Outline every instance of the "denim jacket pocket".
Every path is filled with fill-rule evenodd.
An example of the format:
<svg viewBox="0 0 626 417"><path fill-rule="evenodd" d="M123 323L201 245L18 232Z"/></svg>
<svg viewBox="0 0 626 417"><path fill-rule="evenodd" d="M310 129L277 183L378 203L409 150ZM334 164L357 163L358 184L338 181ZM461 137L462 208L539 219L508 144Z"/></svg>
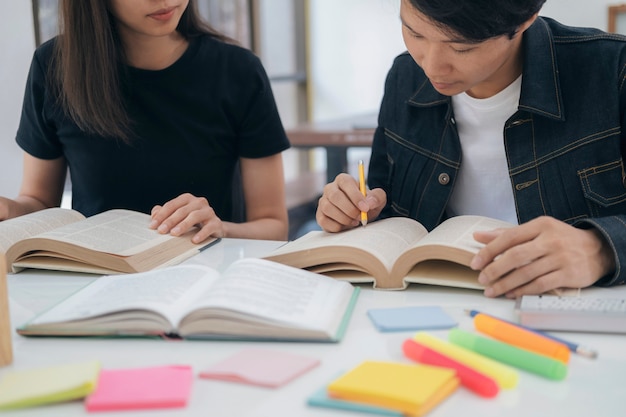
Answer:
<svg viewBox="0 0 626 417"><path fill-rule="evenodd" d="M624 184L624 174L623 161L621 159L602 165L592 167L577 171L583 190L585 197L588 201L589 207L593 215L600 216L619 214L626 212L626 188Z"/></svg>

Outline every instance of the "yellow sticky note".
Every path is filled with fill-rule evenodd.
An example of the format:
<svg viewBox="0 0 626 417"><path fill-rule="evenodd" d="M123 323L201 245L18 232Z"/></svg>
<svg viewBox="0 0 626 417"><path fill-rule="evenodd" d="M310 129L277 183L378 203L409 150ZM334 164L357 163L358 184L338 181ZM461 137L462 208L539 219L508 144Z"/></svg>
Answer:
<svg viewBox="0 0 626 417"><path fill-rule="evenodd" d="M84 397L93 391L96 385L100 369L99 361L84 362L68 364L50 367L7 372L0 380L0 410L26 407L79 399Z"/></svg>
<svg viewBox="0 0 626 417"><path fill-rule="evenodd" d="M459 386L459 380L454 370L450 369L423 365L388 362L366 361L332 382L327 387L328 394L332 397L399 411L409 416L421 416L425 414L447 397Z"/></svg>

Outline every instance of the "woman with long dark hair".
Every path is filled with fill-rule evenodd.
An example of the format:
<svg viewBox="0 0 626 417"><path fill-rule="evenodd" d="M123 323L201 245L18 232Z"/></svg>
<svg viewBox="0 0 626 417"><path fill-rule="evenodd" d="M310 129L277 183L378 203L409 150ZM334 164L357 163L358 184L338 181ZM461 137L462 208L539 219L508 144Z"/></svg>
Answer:
<svg viewBox="0 0 626 417"><path fill-rule="evenodd" d="M125 208L153 214L150 227L178 236L196 225L200 228L194 238L198 243L208 236L272 239L286 239L288 229L281 153L289 144L279 117L266 73L256 56L202 22L192 0L62 0L60 7L60 35L36 49L27 83L17 142L24 151L24 176L19 196L14 199L0 198L0 220L60 205L67 169L72 179L72 207L88 216L113 208ZM240 223L233 222L233 178L240 168L246 219Z"/></svg>

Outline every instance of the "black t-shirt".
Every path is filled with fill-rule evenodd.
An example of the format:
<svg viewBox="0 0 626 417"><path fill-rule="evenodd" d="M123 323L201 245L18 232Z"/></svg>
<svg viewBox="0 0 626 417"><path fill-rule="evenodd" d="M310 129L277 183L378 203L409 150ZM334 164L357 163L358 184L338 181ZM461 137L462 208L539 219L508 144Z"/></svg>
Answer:
<svg viewBox="0 0 626 417"><path fill-rule="evenodd" d="M29 154L40 159L52 159L65 156L71 174L73 208L88 216L113 208L127 208L148 213L155 204L162 204L186 192L199 196L205 196L221 219L230 220L232 209L232 178L238 157L259 158L279 153L290 146L279 117L268 78L258 58L246 49L218 41L208 36L191 39L187 50L180 59L168 68L156 72L128 67L124 76L125 98L133 126L134 138L127 144L120 140L87 134L79 129L60 109L45 80L52 52L54 39L44 44L35 51L27 83L21 119L16 138L18 144Z"/></svg>

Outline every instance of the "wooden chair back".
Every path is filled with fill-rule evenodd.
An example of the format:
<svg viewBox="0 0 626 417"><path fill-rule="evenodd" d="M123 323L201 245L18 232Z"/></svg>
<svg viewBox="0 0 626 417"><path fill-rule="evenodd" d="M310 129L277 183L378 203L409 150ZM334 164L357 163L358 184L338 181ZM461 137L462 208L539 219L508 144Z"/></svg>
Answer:
<svg viewBox="0 0 626 417"><path fill-rule="evenodd" d="M12 344L12 335L10 323L9 306L8 292L7 283L6 264L4 255L0 253L0 367L11 364L13 359Z"/></svg>

